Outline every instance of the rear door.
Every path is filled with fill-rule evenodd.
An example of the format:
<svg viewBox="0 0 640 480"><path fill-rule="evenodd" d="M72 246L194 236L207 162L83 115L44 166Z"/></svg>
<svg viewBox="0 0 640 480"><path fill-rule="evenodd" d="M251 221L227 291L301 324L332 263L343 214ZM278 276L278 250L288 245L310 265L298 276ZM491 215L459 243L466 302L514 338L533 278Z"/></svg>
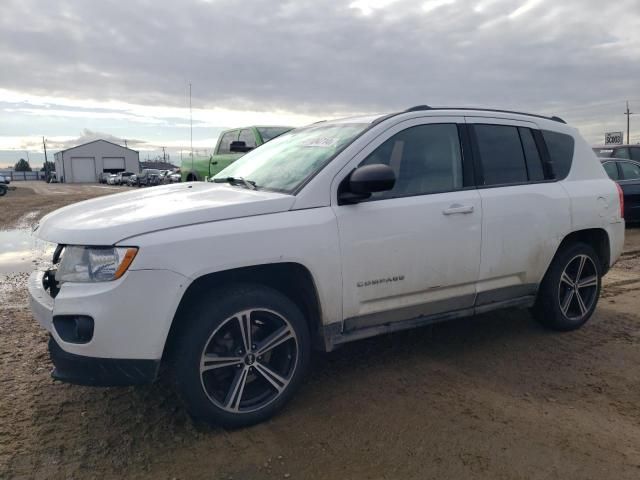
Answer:
<svg viewBox="0 0 640 480"><path fill-rule="evenodd" d="M640 164L634 162L618 161L621 176L618 182L623 190L624 196L624 215L627 222L640 222Z"/></svg>
<svg viewBox="0 0 640 480"><path fill-rule="evenodd" d="M484 305L529 296L534 294L559 244L570 228L570 204L567 194L561 186L550 178L552 174L546 160L547 153L541 133L534 123L491 118L467 117L475 162L476 180L482 204L482 248L476 305Z"/></svg>

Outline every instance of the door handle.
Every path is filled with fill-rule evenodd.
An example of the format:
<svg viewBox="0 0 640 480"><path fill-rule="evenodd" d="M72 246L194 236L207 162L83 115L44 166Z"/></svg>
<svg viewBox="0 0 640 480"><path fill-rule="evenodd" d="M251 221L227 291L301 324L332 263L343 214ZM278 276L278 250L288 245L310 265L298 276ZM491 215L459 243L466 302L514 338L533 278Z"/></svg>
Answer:
<svg viewBox="0 0 640 480"><path fill-rule="evenodd" d="M467 205L453 204L448 208L442 211L444 215L463 214L468 214L473 213L474 209L473 205Z"/></svg>

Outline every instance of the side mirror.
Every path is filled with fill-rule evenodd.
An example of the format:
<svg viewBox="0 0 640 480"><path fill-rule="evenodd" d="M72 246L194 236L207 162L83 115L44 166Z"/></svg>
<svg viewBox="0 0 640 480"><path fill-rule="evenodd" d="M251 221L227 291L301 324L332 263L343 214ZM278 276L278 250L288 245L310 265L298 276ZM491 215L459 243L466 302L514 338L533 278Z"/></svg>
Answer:
<svg viewBox="0 0 640 480"><path fill-rule="evenodd" d="M248 147L244 141L232 141L230 145L230 152L241 153L245 153L253 149L253 147Z"/></svg>
<svg viewBox="0 0 640 480"><path fill-rule="evenodd" d="M396 180L395 174L392 168L385 164L372 164L360 167L353 171L342 185L341 191L339 198L341 204L350 204L357 203L370 197L372 193L392 190Z"/></svg>

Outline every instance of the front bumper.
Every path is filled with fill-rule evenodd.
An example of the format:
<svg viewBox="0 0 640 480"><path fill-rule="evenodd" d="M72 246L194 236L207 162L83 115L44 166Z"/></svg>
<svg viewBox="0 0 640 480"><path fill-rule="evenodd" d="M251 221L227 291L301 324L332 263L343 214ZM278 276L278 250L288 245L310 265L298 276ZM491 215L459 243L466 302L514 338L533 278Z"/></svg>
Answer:
<svg viewBox="0 0 640 480"><path fill-rule="evenodd" d="M69 383L93 386L125 386L151 383L155 380L160 364L160 360L120 359L97 358L71 354L63 350L51 335L48 346L51 359L54 365L51 375L54 379Z"/></svg>
<svg viewBox="0 0 640 480"><path fill-rule="evenodd" d="M90 284L72 283L63 284L54 300L43 285L44 272L34 272L29 279L28 285L30 306L36 320L51 334L50 351L55 368L54 377L68 382L92 385L129 385L149 382L155 378L171 323L187 284L185 276L166 270L140 270L127 272L124 276L116 281ZM94 321L93 337L86 343L65 342L56 329L53 320L55 316L90 316Z"/></svg>

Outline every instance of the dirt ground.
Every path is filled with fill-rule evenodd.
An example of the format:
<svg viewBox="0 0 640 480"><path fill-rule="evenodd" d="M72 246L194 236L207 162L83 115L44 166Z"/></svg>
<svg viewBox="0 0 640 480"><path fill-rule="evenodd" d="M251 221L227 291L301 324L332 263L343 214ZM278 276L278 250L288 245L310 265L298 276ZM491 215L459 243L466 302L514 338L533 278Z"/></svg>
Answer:
<svg viewBox="0 0 640 480"><path fill-rule="evenodd" d="M68 204L95 197L121 191L127 187L119 187L103 185L68 184L47 184L43 182L28 181L24 182L13 182L10 190L5 197L0 198L0 225L6 228L16 224L25 214L36 211L41 216Z"/></svg>
<svg viewBox="0 0 640 480"><path fill-rule="evenodd" d="M608 277L597 311L588 324L579 331L563 334L549 332L537 325L526 311L515 310L485 315L352 343L332 353L316 355L309 379L281 414L264 424L238 431L195 428L165 381L147 387L98 389L55 383L49 376L51 367L46 350L47 335L37 326L26 306L25 274L4 275L1 279L12 291L11 305L0 308L0 478L141 478L274 479L281 478L452 479L475 478L500 479L640 479L640 229L628 229L627 253ZM90 187L55 186L50 194L41 184L31 194L19 188L0 200L1 228L10 228L32 211L43 213L66 203L113 191Z"/></svg>

